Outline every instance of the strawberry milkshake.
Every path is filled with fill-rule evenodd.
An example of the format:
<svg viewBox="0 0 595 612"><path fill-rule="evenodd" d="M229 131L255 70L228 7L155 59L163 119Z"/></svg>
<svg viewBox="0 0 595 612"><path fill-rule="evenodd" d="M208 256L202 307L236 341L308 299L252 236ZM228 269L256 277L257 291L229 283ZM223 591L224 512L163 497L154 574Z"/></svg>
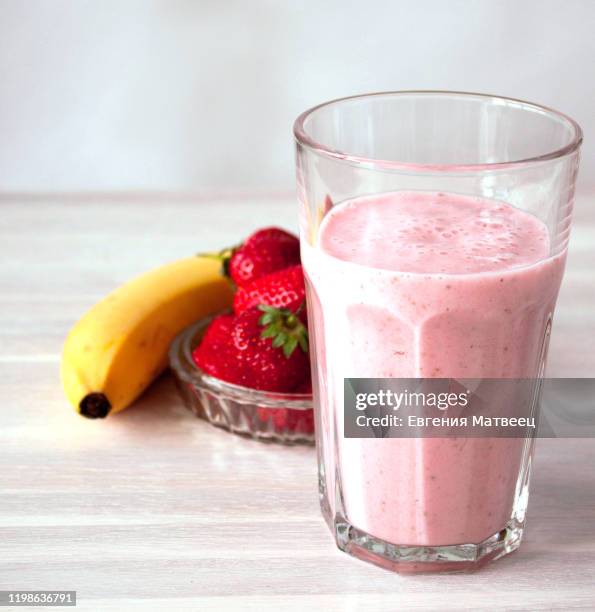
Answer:
<svg viewBox="0 0 595 612"><path fill-rule="evenodd" d="M564 268L565 248L553 254L547 228L537 217L501 202L449 193L404 191L355 198L333 207L322 220L313 243L303 241L302 258L307 277L311 344L315 358L315 400L317 411L321 504L340 547L391 567L393 562L431 561L465 561L473 563L488 555L494 558L517 547L522 536L532 442L521 438L440 438L361 439L344 437L343 402L344 378L531 378L542 373L550 323ZM407 547L419 547L408 558Z"/></svg>

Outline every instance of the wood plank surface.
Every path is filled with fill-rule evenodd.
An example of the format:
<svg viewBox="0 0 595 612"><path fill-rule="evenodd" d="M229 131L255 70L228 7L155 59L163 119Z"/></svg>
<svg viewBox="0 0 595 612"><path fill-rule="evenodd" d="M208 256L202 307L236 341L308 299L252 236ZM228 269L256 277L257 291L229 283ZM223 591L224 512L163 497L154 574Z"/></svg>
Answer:
<svg viewBox="0 0 595 612"><path fill-rule="evenodd" d="M595 442L590 439L551 439L538 442L526 539L519 551L476 574L402 577L352 559L336 549L318 510L314 448L259 443L220 431L191 415L183 406L168 375L159 380L135 406L116 417L99 422L78 418L65 402L58 380L60 346L69 327L88 306L121 282L153 266L191 253L231 245L254 228L272 223L295 229L296 208L293 198L284 194L221 196L88 196L2 197L0 209L0 589L77 589L79 610L142 610L564 610L595 609ZM550 352L549 375L563 377L595 376L595 193L580 194L566 275L556 315Z"/></svg>

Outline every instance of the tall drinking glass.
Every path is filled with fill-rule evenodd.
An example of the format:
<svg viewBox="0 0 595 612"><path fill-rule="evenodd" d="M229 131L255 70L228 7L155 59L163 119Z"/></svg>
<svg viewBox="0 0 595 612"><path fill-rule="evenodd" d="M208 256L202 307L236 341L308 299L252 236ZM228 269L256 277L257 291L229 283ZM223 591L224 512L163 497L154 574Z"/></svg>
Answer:
<svg viewBox="0 0 595 612"><path fill-rule="evenodd" d="M316 416L321 510L341 550L395 571L435 571L474 568L519 548L524 528L534 437L351 437L345 434L345 379L539 379L543 373L553 312L564 268L582 137L580 128L571 118L536 104L494 96L454 92L408 91L355 96L326 103L304 112L295 123L302 259L306 274Z"/></svg>

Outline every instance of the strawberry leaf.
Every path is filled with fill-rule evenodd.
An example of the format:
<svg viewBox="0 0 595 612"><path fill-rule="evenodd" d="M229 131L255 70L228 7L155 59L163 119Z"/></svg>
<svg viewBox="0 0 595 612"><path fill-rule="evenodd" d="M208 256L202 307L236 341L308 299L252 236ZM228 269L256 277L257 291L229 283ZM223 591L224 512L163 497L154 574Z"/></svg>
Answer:
<svg viewBox="0 0 595 612"><path fill-rule="evenodd" d="M298 340L300 347L304 353L307 353L309 349L309 339L307 333L298 337Z"/></svg>
<svg viewBox="0 0 595 612"><path fill-rule="evenodd" d="M267 325L273 322L274 320L274 315L271 313L267 313L261 316L259 320L260 325Z"/></svg>
<svg viewBox="0 0 595 612"><path fill-rule="evenodd" d="M283 350L285 357L289 358L297 346L299 341L298 340L295 336L291 336L283 346Z"/></svg>
<svg viewBox="0 0 595 612"><path fill-rule="evenodd" d="M266 338L273 338L277 336L277 332L275 328L273 326L269 326L261 333L261 337Z"/></svg>
<svg viewBox="0 0 595 612"><path fill-rule="evenodd" d="M282 332L275 336L273 340L272 345L273 347L278 348L285 345L285 344L288 339L288 337L286 333Z"/></svg>
<svg viewBox="0 0 595 612"><path fill-rule="evenodd" d="M216 252L205 252L196 254L199 257L204 257L216 260L221 262L221 272L223 276L230 278L229 267L230 261L232 257L235 252L241 245L237 245L225 248L220 251Z"/></svg>
<svg viewBox="0 0 595 612"><path fill-rule="evenodd" d="M306 327L295 313L288 309L282 308L277 308L259 304L258 309L265 313L259 320L259 324L264 328L261 333L261 338L271 338L273 347L282 349L285 357L289 358L298 346L304 353L308 353L308 333Z"/></svg>

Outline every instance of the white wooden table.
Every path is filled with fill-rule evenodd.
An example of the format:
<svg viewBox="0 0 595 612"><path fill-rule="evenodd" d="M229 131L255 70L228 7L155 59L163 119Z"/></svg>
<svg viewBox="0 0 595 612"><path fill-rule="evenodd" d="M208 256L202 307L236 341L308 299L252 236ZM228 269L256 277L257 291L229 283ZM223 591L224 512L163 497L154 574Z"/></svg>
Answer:
<svg viewBox="0 0 595 612"><path fill-rule="evenodd" d="M521 550L476 574L402 577L352 559L336 549L318 510L314 449L305 447L284 447L243 439L216 429L192 416L182 405L168 376L163 378L132 409L100 422L79 418L64 401L58 378L60 345L68 328L89 305L130 276L168 260L234 243L254 228L274 223L292 227L296 215L292 196L248 195L240 197L109 197L104 196L5 198L0 199L0 589L76 589L79 609L86 610L422 610L552 610L595 609L595 444L593 440L539 440L527 534ZM559 303L550 354L551 376L595 376L595 193L580 196L568 268Z"/></svg>

